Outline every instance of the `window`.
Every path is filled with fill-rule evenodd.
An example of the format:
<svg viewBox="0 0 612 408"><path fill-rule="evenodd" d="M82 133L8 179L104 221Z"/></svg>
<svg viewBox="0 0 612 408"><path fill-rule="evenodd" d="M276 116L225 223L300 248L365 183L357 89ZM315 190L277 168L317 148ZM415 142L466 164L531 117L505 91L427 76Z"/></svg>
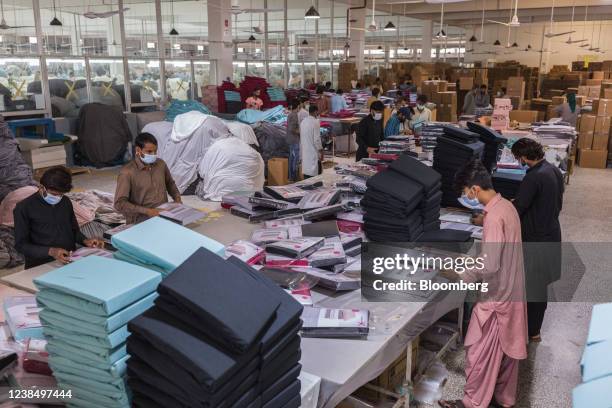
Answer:
<svg viewBox="0 0 612 408"><path fill-rule="evenodd" d="M168 100L174 99L181 100L186 100L191 99L191 65L190 61L165 60L166 95Z"/></svg>
<svg viewBox="0 0 612 408"><path fill-rule="evenodd" d="M244 78L246 74L246 63L244 62L238 62L234 61L233 64L233 76L232 81L236 84L240 83Z"/></svg>
<svg viewBox="0 0 612 408"><path fill-rule="evenodd" d="M269 83L273 86L281 87L285 87L285 62L269 62Z"/></svg>
<svg viewBox="0 0 612 408"><path fill-rule="evenodd" d="M332 81L332 72L331 63L329 62L319 62L317 66L317 80L318 82L323 84L328 81Z"/></svg>
<svg viewBox="0 0 612 408"><path fill-rule="evenodd" d="M32 58L20 58L11 57L7 58L0 58L0 95L0 112L39 110L45 108L44 98L42 94L40 75L40 60Z"/></svg>
<svg viewBox="0 0 612 408"><path fill-rule="evenodd" d="M307 62L309 63L304 63L303 74L304 81L304 85L302 86L306 87L310 86L312 83L316 82L315 77L316 63L312 62Z"/></svg>
<svg viewBox="0 0 612 408"><path fill-rule="evenodd" d="M302 67L302 63L292 62L294 63L289 63L289 77L288 88L301 88L303 79Z"/></svg>
<svg viewBox="0 0 612 408"><path fill-rule="evenodd" d="M128 65L133 106L140 104L150 105L159 103L161 97L160 64L159 60L128 60Z"/></svg>
<svg viewBox="0 0 612 408"><path fill-rule="evenodd" d="M211 67L210 62L206 61L194 61L195 83L196 84L195 95L196 99L199 99L202 95L202 87L206 86L211 85Z"/></svg>
<svg viewBox="0 0 612 408"><path fill-rule="evenodd" d="M247 62L247 75L252 76L262 77L266 78L265 66L263 62Z"/></svg>
<svg viewBox="0 0 612 408"><path fill-rule="evenodd" d="M90 102L87 91L85 61L82 59L51 59L46 59L48 72L52 111L54 116L77 116L79 108L85 104Z"/></svg>
<svg viewBox="0 0 612 408"><path fill-rule="evenodd" d="M116 105L120 105L125 109L125 91L124 82L123 61L120 59L93 59L89 60L90 68L91 90L90 101Z"/></svg>
<svg viewBox="0 0 612 408"><path fill-rule="evenodd" d="M124 7L130 7L124 14L126 45L126 56L147 57L155 58L159 56L159 47L157 34L155 1L149 1L147 2L127 2Z"/></svg>

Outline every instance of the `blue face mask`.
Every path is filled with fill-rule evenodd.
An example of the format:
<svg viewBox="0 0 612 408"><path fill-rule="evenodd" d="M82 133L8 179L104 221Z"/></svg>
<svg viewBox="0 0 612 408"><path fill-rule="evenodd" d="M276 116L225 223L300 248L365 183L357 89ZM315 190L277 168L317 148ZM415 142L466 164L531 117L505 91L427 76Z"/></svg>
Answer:
<svg viewBox="0 0 612 408"><path fill-rule="evenodd" d="M154 164L157 159L157 155L155 154L147 154L143 153L142 157L141 155L141 160L146 164Z"/></svg>
<svg viewBox="0 0 612 408"><path fill-rule="evenodd" d="M44 201L53 206L57 205L61 200L62 198L62 196L53 195L47 192L46 193L43 197Z"/></svg>
<svg viewBox="0 0 612 408"><path fill-rule="evenodd" d="M524 170L528 170L530 168L525 162L521 161L520 162L521 168Z"/></svg>
<svg viewBox="0 0 612 408"><path fill-rule="evenodd" d="M463 193L459 199L457 200L465 207L471 209L482 209L483 207L481 203L479 202L477 198L470 199L467 194Z"/></svg>

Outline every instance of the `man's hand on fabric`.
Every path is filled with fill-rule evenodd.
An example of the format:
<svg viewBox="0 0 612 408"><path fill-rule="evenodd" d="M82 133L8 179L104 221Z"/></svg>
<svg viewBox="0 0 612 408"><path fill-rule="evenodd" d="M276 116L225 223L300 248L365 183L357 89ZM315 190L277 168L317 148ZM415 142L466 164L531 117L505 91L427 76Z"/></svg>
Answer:
<svg viewBox="0 0 612 408"><path fill-rule="evenodd" d="M62 248L57 248L51 247L53 248L49 248L48 254L56 260L63 264L69 264L71 255L70 251L68 251Z"/></svg>

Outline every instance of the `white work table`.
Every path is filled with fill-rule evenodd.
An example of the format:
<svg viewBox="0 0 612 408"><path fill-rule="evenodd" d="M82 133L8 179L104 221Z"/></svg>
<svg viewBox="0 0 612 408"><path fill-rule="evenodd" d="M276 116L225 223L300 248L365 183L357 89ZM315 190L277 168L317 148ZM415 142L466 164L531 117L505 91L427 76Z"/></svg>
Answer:
<svg viewBox="0 0 612 408"><path fill-rule="evenodd" d="M437 320L450 311L461 307L464 297L460 292L449 295L442 301L426 303L420 302L387 303L381 302L362 302L360 291L334 293L317 289L313 294L313 300L317 306L345 308L362 308L370 310L371 318L371 327L367 340L303 338L301 343L302 353L301 363L305 372L321 377L318 407L334 407L353 392L379 375L410 346L412 340ZM252 224L241 218L231 215L226 210L220 209L218 203L204 203L199 200L197 204L186 202L187 204L212 211L208 220L193 227L193 229L225 244L237 239L248 239L254 229L262 228L261 224ZM56 261L12 274L1 278L0 282L35 294L36 290L33 284L33 279L60 266ZM408 359L408 373L410 373L410 361L411 357L409 352Z"/></svg>

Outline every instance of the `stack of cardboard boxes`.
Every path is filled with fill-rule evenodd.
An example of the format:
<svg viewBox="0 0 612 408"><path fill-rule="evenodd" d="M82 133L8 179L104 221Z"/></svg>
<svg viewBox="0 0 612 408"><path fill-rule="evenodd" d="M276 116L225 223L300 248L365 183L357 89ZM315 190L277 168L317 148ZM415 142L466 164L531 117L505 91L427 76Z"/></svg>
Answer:
<svg viewBox="0 0 612 408"><path fill-rule="evenodd" d="M454 91L448 91L446 92L438 92L434 94L432 100L436 105L436 112L437 110L436 119L437 121L446 122L457 122L457 93Z"/></svg>
<svg viewBox="0 0 612 408"><path fill-rule="evenodd" d="M612 115L612 99L606 99L602 98L593 101L593 115L582 115L579 127L578 150L578 163L581 167L596 168L605 168L608 156L608 148Z"/></svg>
<svg viewBox="0 0 612 408"><path fill-rule="evenodd" d="M511 99L513 108L518 109L521 107L525 97L525 82L523 77L517 76L508 78L506 86L506 96Z"/></svg>
<svg viewBox="0 0 612 408"><path fill-rule="evenodd" d="M358 74L356 64L351 62L342 62L339 64L338 75L338 87L345 90L349 90L353 88L352 87L351 80L355 80L358 78Z"/></svg>

